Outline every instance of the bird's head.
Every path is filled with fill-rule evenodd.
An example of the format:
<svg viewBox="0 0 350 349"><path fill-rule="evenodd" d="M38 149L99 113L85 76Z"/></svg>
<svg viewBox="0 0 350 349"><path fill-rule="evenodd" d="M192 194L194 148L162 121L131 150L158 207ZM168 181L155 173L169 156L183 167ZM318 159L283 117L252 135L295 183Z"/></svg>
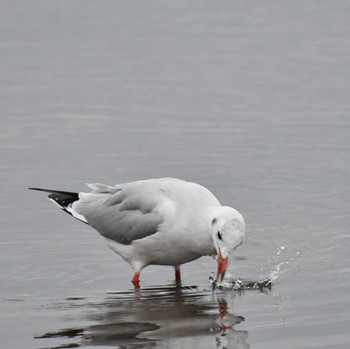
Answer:
<svg viewBox="0 0 350 349"><path fill-rule="evenodd" d="M212 237L217 254L218 268L216 281L222 281L228 264L228 257L230 252L242 244L245 234L245 225L244 220L241 214L233 208L225 206L218 208L213 217L211 223L212 233Z"/></svg>

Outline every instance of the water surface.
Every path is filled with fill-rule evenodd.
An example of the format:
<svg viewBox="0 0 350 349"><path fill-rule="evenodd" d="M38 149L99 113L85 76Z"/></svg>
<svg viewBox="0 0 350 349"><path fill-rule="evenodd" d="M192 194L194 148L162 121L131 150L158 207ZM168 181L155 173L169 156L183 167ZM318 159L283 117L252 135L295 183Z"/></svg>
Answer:
<svg viewBox="0 0 350 349"><path fill-rule="evenodd" d="M350 8L347 1L269 2L184 2L95 2L94 1L8 2L0 11L1 126L0 131L0 209L0 346L8 348L61 348L79 346L130 348L204 348L348 348L350 343L349 250L350 108L349 104ZM246 280L273 279L271 290L238 292L230 290L212 290L209 278L216 264L210 257L183 266L183 289L173 287L173 268L149 267L142 273L140 293L131 289L132 269L104 245L97 233L59 210L40 193L28 191L27 187L38 186L78 191L87 189L83 183L100 182L110 184L161 176L173 176L201 183L213 191L222 203L237 208L246 219L247 235L245 243L232 254L229 269L230 274Z"/></svg>

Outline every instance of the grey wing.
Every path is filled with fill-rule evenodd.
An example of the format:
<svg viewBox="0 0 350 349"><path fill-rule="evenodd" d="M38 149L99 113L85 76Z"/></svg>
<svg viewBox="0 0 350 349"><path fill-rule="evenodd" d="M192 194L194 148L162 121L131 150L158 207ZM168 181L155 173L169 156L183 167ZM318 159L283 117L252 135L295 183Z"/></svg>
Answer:
<svg viewBox="0 0 350 349"><path fill-rule="evenodd" d="M157 209L159 202L159 198L155 193L145 189L126 186L124 187L109 187L105 186L103 190L99 184L99 188L96 187L91 193L80 193L80 199L73 207L74 210L85 217L88 223L104 237L115 241L122 244L129 244L136 240L141 239L158 232L158 226L164 221Z"/></svg>

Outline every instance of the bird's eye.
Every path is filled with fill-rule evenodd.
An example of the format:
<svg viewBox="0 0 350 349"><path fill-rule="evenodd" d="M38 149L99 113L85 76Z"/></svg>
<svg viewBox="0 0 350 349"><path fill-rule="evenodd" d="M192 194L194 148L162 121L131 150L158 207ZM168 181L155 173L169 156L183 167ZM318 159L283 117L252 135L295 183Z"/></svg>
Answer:
<svg viewBox="0 0 350 349"><path fill-rule="evenodd" d="M220 231L218 231L217 234L218 239L221 240L222 240L222 235Z"/></svg>

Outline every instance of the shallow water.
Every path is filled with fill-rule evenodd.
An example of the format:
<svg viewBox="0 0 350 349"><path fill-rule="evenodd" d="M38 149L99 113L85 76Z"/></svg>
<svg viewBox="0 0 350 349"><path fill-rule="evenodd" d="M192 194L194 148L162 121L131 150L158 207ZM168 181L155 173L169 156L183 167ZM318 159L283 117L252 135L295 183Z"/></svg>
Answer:
<svg viewBox="0 0 350 349"><path fill-rule="evenodd" d="M211 341L213 346L217 342L231 342L240 341L245 342L247 335L246 331L235 331L231 328L244 320L241 316L237 316L229 313L227 299L222 295L211 295L204 291L198 291L197 287L189 287L181 288L173 286L166 287L162 286L134 291L128 291L106 294L103 299L93 301L80 298L67 299L50 307L61 310L65 308L70 310L75 309L73 316L79 311L79 318L74 321L67 321L66 326L73 322L74 327L61 329L57 331L40 334L35 337L40 343L45 345L45 340L60 339L59 344L67 347L76 345L83 346L111 346L152 347L163 346L162 341L166 339L170 347L177 347L180 338L185 345L200 345L205 346Z"/></svg>
<svg viewBox="0 0 350 349"><path fill-rule="evenodd" d="M0 209L0 341L3 348L64 348L82 346L128 348L204 348L348 348L350 344L349 324L350 316L349 220L350 204L350 104L350 45L350 8L347 2L310 1L306 2L238 2L206 3L178 1L169 3L155 1L98 3L85 1L7 3L0 11L1 126L0 131ZM225 288L213 290L209 279L216 266L212 258L203 258L182 267L183 288L173 286L173 269L165 267L148 267L141 275L141 291L135 292L131 286L132 269L105 246L97 233L59 210L47 200L44 194L27 191L27 187L38 186L68 190L85 190L85 182L119 183L137 179L170 176L199 182L212 190L222 203L233 206L244 215L247 227L246 242L231 255ZM231 290L230 276L249 281L273 280L271 289Z"/></svg>

